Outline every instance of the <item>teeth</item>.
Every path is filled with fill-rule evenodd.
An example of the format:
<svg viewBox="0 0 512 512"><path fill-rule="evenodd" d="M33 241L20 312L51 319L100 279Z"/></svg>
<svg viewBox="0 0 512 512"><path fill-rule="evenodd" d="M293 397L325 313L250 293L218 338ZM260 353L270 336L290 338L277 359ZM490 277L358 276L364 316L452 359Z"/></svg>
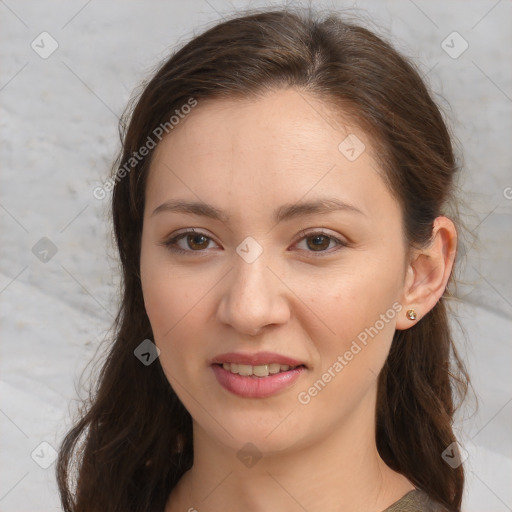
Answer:
<svg viewBox="0 0 512 512"><path fill-rule="evenodd" d="M277 363L273 363L253 366L249 365L232 363L223 363L223 369L231 372L237 374L244 376L251 376L264 377L281 372L289 371L292 367L288 365L281 365Z"/></svg>
<svg viewBox="0 0 512 512"><path fill-rule="evenodd" d="M269 369L268 365L260 365L252 367L252 374L258 377L267 377L269 374Z"/></svg>
<svg viewBox="0 0 512 512"><path fill-rule="evenodd" d="M279 373L280 369L280 365L277 363L272 363L270 364L269 365L269 372L270 374L274 374Z"/></svg>
<svg viewBox="0 0 512 512"><path fill-rule="evenodd" d="M253 368L251 365L247 365L239 364L238 367L238 373L241 375L245 376L249 376L253 374Z"/></svg>

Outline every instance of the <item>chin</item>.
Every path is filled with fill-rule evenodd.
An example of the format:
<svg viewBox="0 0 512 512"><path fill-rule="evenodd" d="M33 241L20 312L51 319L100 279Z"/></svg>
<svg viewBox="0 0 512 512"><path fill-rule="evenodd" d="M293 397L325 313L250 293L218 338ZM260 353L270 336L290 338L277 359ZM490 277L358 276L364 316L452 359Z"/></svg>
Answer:
<svg viewBox="0 0 512 512"><path fill-rule="evenodd" d="M294 414L287 417L288 411L285 415L273 413L269 410L267 414L257 410L251 411L237 411L222 413L218 417L220 425L209 416L207 420L203 414L198 425L194 420L194 428L198 428L206 432L209 437L237 452L245 447L265 454L278 453L289 450L301 444L307 436L296 422L290 423ZM220 407L215 409L221 411Z"/></svg>

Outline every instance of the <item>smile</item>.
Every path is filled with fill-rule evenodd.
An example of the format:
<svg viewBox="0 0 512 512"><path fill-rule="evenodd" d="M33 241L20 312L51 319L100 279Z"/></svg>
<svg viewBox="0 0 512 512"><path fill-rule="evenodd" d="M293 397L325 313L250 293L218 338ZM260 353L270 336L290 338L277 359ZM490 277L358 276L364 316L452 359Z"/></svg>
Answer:
<svg viewBox="0 0 512 512"><path fill-rule="evenodd" d="M232 373L244 376L266 377L283 372L286 372L297 367L293 367L289 365L276 363L263 364L254 366L245 364L227 363L222 364L223 369Z"/></svg>

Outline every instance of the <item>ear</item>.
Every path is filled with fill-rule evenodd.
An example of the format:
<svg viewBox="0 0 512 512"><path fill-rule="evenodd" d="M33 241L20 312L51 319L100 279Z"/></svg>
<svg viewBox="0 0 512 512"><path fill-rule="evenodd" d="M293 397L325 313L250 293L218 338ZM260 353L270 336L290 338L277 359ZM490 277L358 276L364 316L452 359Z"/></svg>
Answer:
<svg viewBox="0 0 512 512"><path fill-rule="evenodd" d="M414 325L432 309L445 291L455 258L457 245L457 231L452 221L445 217L441 216L434 219L431 241L426 248L414 250L407 268L402 297L400 302L403 307L396 323L396 329L404 330ZM414 309L416 313L416 319L412 320L406 315L409 309Z"/></svg>

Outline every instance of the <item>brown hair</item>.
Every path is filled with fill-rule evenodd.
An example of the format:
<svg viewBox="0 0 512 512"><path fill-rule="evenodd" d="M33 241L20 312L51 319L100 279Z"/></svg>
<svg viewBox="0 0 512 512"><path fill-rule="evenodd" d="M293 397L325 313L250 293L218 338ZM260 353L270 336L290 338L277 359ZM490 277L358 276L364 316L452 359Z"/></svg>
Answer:
<svg viewBox="0 0 512 512"><path fill-rule="evenodd" d="M134 162L133 158L158 126L168 123L171 115L192 98L198 100L256 96L270 90L289 86L316 96L328 105L340 107L370 134L377 149L384 178L403 209L404 235L412 248L429 244L434 220L453 202L454 178L458 170L449 132L439 110L415 68L389 44L369 30L330 13L323 17L280 9L247 13L222 22L191 40L168 59L145 86L131 113L125 113L122 150L117 160L112 206L115 234L122 266L122 301L116 321L114 339L96 385L77 422L62 442L57 467L58 483L65 512L137 512L162 511L173 487L193 462L191 418L169 384L158 360L146 368L134 355L134 349L146 338L152 339L151 327L144 306L139 270L141 238L146 179L153 151ZM456 439L452 429L455 391L464 399L470 380L455 347L448 321L446 299L451 298L447 290L432 310L410 329L395 332L389 356L378 378L378 398L376 414L376 442L380 455L387 464L452 511L460 511L464 480L463 466L452 469L440 455Z"/></svg>

